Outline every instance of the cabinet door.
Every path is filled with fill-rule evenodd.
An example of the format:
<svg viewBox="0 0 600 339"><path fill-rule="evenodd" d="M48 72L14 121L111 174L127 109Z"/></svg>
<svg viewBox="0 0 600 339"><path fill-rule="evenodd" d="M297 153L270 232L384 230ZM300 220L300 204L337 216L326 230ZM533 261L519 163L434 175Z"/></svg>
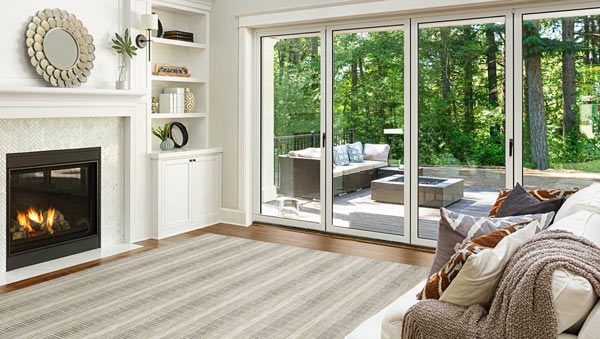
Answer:
<svg viewBox="0 0 600 339"><path fill-rule="evenodd" d="M192 216L191 209L191 172L192 164L189 159L182 159L180 160L172 160L164 161L162 168L162 190L163 194L159 197L160 205L163 214L162 225L159 229L159 233L167 236L179 231L178 229L190 225Z"/></svg>
<svg viewBox="0 0 600 339"><path fill-rule="evenodd" d="M208 156L196 158L192 167L192 205L193 221L195 226L202 224L206 224L218 221L220 205L220 186L221 182L220 169L220 156Z"/></svg>

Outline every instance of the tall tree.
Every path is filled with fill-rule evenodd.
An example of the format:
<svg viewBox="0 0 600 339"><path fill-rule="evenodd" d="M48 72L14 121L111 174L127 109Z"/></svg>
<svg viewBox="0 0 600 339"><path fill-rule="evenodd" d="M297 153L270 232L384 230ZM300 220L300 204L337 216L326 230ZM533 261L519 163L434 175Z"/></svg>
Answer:
<svg viewBox="0 0 600 339"><path fill-rule="evenodd" d="M448 44L449 34L449 27L444 27L440 29L441 43L441 48L440 52L441 56L441 66L442 74L441 72L442 89L442 96L448 108L448 113L450 113L450 104L448 100L451 88L450 77L450 56Z"/></svg>
<svg viewBox="0 0 600 339"><path fill-rule="evenodd" d="M488 94L489 102L491 106L498 106L498 93L497 86L498 82L497 75L497 60L496 56L498 49L498 43L496 42L494 28L493 30L494 25L487 25L485 29L486 41L487 48L486 49L487 78L488 82Z"/></svg>
<svg viewBox="0 0 600 339"><path fill-rule="evenodd" d="M570 134L576 126L576 114L575 110L576 98L576 80L575 57L574 48L572 46L575 40L575 22L574 18L562 18L562 36L565 47L564 45L562 56L562 78L563 100L563 138Z"/></svg>
<svg viewBox="0 0 600 339"><path fill-rule="evenodd" d="M528 93L528 110L531 154L532 158L532 164L538 169L544 170L549 168L549 164L547 134L547 126L543 91L541 54L542 42L539 36L539 21L529 22L524 26L526 66L526 74Z"/></svg>

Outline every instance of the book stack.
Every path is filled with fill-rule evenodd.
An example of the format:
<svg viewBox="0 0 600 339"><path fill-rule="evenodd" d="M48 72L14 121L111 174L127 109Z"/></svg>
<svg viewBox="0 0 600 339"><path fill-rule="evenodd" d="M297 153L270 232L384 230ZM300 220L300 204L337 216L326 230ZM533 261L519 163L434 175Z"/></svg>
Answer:
<svg viewBox="0 0 600 339"><path fill-rule="evenodd" d="M163 38L177 40L190 42L194 42L194 37L193 33L181 31L174 30L172 31L168 31L164 32L163 37L162 35Z"/></svg>
<svg viewBox="0 0 600 339"><path fill-rule="evenodd" d="M159 95L159 99L160 103L159 108L159 113L184 113L185 88L165 88L162 94Z"/></svg>

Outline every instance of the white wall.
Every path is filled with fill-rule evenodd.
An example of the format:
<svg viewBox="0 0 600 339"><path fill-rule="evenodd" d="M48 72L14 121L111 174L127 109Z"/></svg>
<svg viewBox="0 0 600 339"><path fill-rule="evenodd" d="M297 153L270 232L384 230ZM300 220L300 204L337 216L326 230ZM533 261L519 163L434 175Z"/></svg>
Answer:
<svg viewBox="0 0 600 339"><path fill-rule="evenodd" d="M211 135L210 145L224 146L223 158L222 207L232 209L238 209L238 99L238 23L236 15L298 7L324 5L330 3L349 3L353 1L327 0L263 0L259 1L237 0L215 0L211 12L210 51L211 65L210 69Z"/></svg>
<svg viewBox="0 0 600 339"><path fill-rule="evenodd" d="M28 0L24 1L13 1L3 10L2 19L2 34L0 34L0 46L2 46L2 53L0 53L0 62L3 66L2 75L0 79L0 86L48 86L44 80L37 74L29 62L25 42L25 35L28 24L38 11L47 8L57 8L65 10L73 14L80 19L93 37L96 48L94 65L87 83L82 87L91 88L114 88L118 60L116 54L110 48L111 44L110 39L119 28L119 0L85 1L63 0Z"/></svg>

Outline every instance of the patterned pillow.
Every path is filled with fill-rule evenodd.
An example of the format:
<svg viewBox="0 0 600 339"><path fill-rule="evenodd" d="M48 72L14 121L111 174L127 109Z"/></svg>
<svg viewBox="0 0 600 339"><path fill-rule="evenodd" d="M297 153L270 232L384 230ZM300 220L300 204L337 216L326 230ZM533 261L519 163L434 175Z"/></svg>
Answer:
<svg viewBox="0 0 600 339"><path fill-rule="evenodd" d="M422 291L417 295L417 299L439 299L443 293L448 287L452 281L458 274L470 256L475 255L486 249L495 248L502 239L511 234L526 227L531 222L525 222L507 227L471 240L462 245L459 250L455 253L439 272L431 276Z"/></svg>
<svg viewBox="0 0 600 339"><path fill-rule="evenodd" d="M355 163L363 163L364 159L362 145L359 141L355 143L346 145L347 146L347 150L349 157L350 162Z"/></svg>
<svg viewBox="0 0 600 339"><path fill-rule="evenodd" d="M429 276L433 275L441 269L464 242L515 224L524 222L539 221L541 226L540 230L544 229L549 226L554 217L555 213L538 214L514 216L502 218L476 217L451 211L445 208L440 208L440 220L438 224L438 239L434 262L431 268Z"/></svg>
<svg viewBox="0 0 600 339"><path fill-rule="evenodd" d="M337 166L344 166L349 165L349 158L347 150L347 147L344 145L340 145L342 146L338 146L334 147L333 153L334 159L334 165Z"/></svg>
<svg viewBox="0 0 600 339"><path fill-rule="evenodd" d="M561 198L567 199L570 196L579 191L579 187L571 187L573 188L558 189L554 189L548 190L544 189L528 190L527 192L531 194L535 198L540 201L544 201L552 199ZM501 189L498 197L489 214L489 217L494 217L497 213L500 207L508 196L511 193L512 189Z"/></svg>

